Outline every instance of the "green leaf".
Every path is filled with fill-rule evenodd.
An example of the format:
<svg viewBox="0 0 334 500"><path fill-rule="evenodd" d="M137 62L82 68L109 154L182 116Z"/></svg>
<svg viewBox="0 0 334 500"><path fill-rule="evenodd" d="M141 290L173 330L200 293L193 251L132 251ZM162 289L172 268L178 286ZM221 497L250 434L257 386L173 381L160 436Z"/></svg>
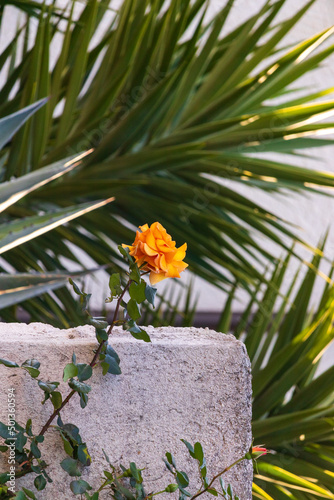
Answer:
<svg viewBox="0 0 334 500"><path fill-rule="evenodd" d="M78 461L72 458L65 458L60 464L63 469L71 476L81 476L81 473L78 467Z"/></svg>
<svg viewBox="0 0 334 500"><path fill-rule="evenodd" d="M25 429L26 434L30 436L34 435L32 433L32 420L29 418L27 421Z"/></svg>
<svg viewBox="0 0 334 500"><path fill-rule="evenodd" d="M59 382L44 382L40 380L38 382L38 386L45 392L50 394L54 391L55 391L58 386L59 386Z"/></svg>
<svg viewBox="0 0 334 500"><path fill-rule="evenodd" d="M89 324L93 325L99 331L104 329L108 327L108 322L104 320L99 319L92 317L89 320Z"/></svg>
<svg viewBox="0 0 334 500"><path fill-rule="evenodd" d="M99 343L102 341L107 341L108 339L108 333L103 329L96 328L95 330L96 332L96 336Z"/></svg>
<svg viewBox="0 0 334 500"><path fill-rule="evenodd" d="M78 371L77 376L80 382L82 382L89 379L92 375L93 371L91 366L87 364L77 364Z"/></svg>
<svg viewBox="0 0 334 500"><path fill-rule="evenodd" d="M23 491L19 491L19 493L18 491L14 498L16 500L27 500L28 497L25 495Z"/></svg>
<svg viewBox="0 0 334 500"><path fill-rule="evenodd" d="M193 446L187 441L183 439L180 440L186 445L186 446L188 450L191 457L193 458L197 458L195 454L195 451Z"/></svg>
<svg viewBox="0 0 334 500"><path fill-rule="evenodd" d="M194 446L194 453L197 460L199 461L200 465L202 465L204 458L204 454L202 446L199 442L196 442Z"/></svg>
<svg viewBox="0 0 334 500"><path fill-rule="evenodd" d="M207 491L208 493L213 495L214 496L218 496L218 494L217 490L213 488L209 488ZM236 498L235 496L234 499Z"/></svg>
<svg viewBox="0 0 334 500"><path fill-rule="evenodd" d="M34 483L34 485L38 491L39 491L43 490L46 486L46 480L43 475L39 475L35 478Z"/></svg>
<svg viewBox="0 0 334 500"><path fill-rule="evenodd" d="M62 396L60 392L56 391L52 392L51 392L50 396L52 404L53 404L55 410L59 409L61 407L62 401Z"/></svg>
<svg viewBox="0 0 334 500"><path fill-rule="evenodd" d="M129 278L135 282L135 283L140 284L141 280L140 272L138 268L137 264L132 264L130 268L131 270L129 276Z"/></svg>
<svg viewBox="0 0 334 500"><path fill-rule="evenodd" d="M51 290L55 290L65 285L69 275L69 273L60 272L58 273L35 273L37 274L18 273L14 275L0 274L0 290L4 292L0 297L0 309L2 309L51 291Z"/></svg>
<svg viewBox="0 0 334 500"><path fill-rule="evenodd" d="M91 391L91 387L88 385L82 382L77 381L74 379L70 379L70 380L69 384L70 388L74 390L80 394L86 394L90 392Z"/></svg>
<svg viewBox="0 0 334 500"><path fill-rule="evenodd" d="M37 500L37 499L34 493L30 490L24 487L22 487L23 492L27 495L27 497L33 500Z"/></svg>
<svg viewBox="0 0 334 500"><path fill-rule="evenodd" d="M140 280L142 281L138 285L136 282L132 282L129 288L129 293L131 298L139 304L143 302L144 301L146 297L145 292L146 288L146 284L144 280Z"/></svg>
<svg viewBox="0 0 334 500"><path fill-rule="evenodd" d="M142 340L145 342L151 342L151 340L149 336L146 331L139 327L134 323L132 326L129 326L128 330L131 334L136 340Z"/></svg>
<svg viewBox="0 0 334 500"><path fill-rule="evenodd" d="M135 321L140 318L141 314L139 307L137 303L134 299L131 298L127 304L127 312L131 318Z"/></svg>
<svg viewBox="0 0 334 500"><path fill-rule="evenodd" d="M1 473L0 476L0 484L5 484L8 480L8 474L6 473Z"/></svg>
<svg viewBox="0 0 334 500"><path fill-rule="evenodd" d="M166 457L169 464L171 464L175 469L176 467L176 465L175 460L173 456L170 452L166 452Z"/></svg>
<svg viewBox="0 0 334 500"><path fill-rule="evenodd" d="M72 209L58 210L52 213L42 215L27 217L23 220L19 219L5 224L0 225L0 254L2 254L25 242L29 241L61 225L66 223L105 205L113 201L113 197L101 202L94 203L90 203L79 205Z"/></svg>
<svg viewBox="0 0 334 500"><path fill-rule="evenodd" d="M28 372L31 376L31 377L36 378L40 373L41 372L37 369L40 367L40 362L34 359L28 359L21 365L21 369L22 368Z"/></svg>
<svg viewBox="0 0 334 500"><path fill-rule="evenodd" d="M149 285L146 285L145 292L145 296L149 303L154 307L154 302L157 291L157 288L155 288Z"/></svg>
<svg viewBox="0 0 334 500"><path fill-rule="evenodd" d="M121 370L118 361L113 357L108 354L107 354L104 359L101 365L103 369L103 374L109 373L114 375L118 375L121 374Z"/></svg>
<svg viewBox="0 0 334 500"><path fill-rule="evenodd" d="M20 452L22 453L23 452L23 448L27 442L27 438L28 437L24 436L23 432L20 432L16 434L15 448Z"/></svg>
<svg viewBox="0 0 334 500"><path fill-rule="evenodd" d="M7 367L19 367L19 365L17 363L13 362L3 359L0 358L0 364L2 364L6 366Z"/></svg>
<svg viewBox="0 0 334 500"><path fill-rule="evenodd" d="M183 488L187 487L189 484L189 479L186 473L185 472L177 471L176 478L178 485L182 487Z"/></svg>
<svg viewBox="0 0 334 500"><path fill-rule="evenodd" d="M135 463L133 462L131 462L130 465L130 469L132 476L136 481L137 482L141 484L143 480L141 474L140 470L138 469L137 468Z"/></svg>
<svg viewBox="0 0 334 500"><path fill-rule="evenodd" d="M80 159L83 155L76 155L55 163L46 167L42 168L18 178L0 184L0 213L4 210L15 203L20 199L37 189L69 172L79 165Z"/></svg>
<svg viewBox="0 0 334 500"><path fill-rule="evenodd" d="M31 375L31 377L35 378L39 376L40 372L40 371L35 368L28 366L20 366L24 369Z"/></svg>
<svg viewBox="0 0 334 500"><path fill-rule="evenodd" d="M80 405L82 409L86 407L88 402L88 398L87 394L81 393L80 396Z"/></svg>
<svg viewBox="0 0 334 500"><path fill-rule="evenodd" d="M117 353L112 346L108 345L107 344L106 350L106 354L112 357L116 360L119 365L120 363L120 359Z"/></svg>
<svg viewBox="0 0 334 500"><path fill-rule="evenodd" d="M23 109L4 118L0 119L0 150L7 143L26 121L39 109L47 102L47 99L41 99L41 100Z"/></svg>
<svg viewBox="0 0 334 500"><path fill-rule="evenodd" d="M4 439L9 439L14 435L10 433L12 433L15 431L9 431L8 426L1 422L0 423L0 436Z"/></svg>
<svg viewBox="0 0 334 500"><path fill-rule="evenodd" d="M122 292L121 282L120 275L119 273L115 273L111 275L109 281L109 285L110 293L112 297L120 295Z"/></svg>
<svg viewBox="0 0 334 500"><path fill-rule="evenodd" d="M77 295L81 297L81 296L85 295L81 290L78 285L74 282L72 278L69 278L69 282L71 285L74 291ZM72 359L73 361L73 357L72 355ZM72 362L75 363L75 361Z"/></svg>
<svg viewBox="0 0 334 500"><path fill-rule="evenodd" d="M81 480L75 480L70 483L70 488L72 492L76 495L82 494L92 489L92 487L86 481L79 479Z"/></svg>
<svg viewBox="0 0 334 500"><path fill-rule="evenodd" d="M65 366L63 374L63 379L65 383L68 379L69 379L74 377L78 375L78 366L72 363L70 363Z"/></svg>
<svg viewBox="0 0 334 500"><path fill-rule="evenodd" d="M29 359L22 363L21 367L28 367L28 366L32 367L36 369L39 369L40 365L40 362L37 360L33 358L34 359Z"/></svg>
<svg viewBox="0 0 334 500"><path fill-rule="evenodd" d="M118 249L122 256L123 256L128 262L130 258L131 259L130 255L129 254L129 249L127 248L123 248L122 245L118 245Z"/></svg>
<svg viewBox="0 0 334 500"><path fill-rule="evenodd" d="M88 499L93 500L99 500L99 492L95 492L92 496L87 497ZM87 496L87 493L86 494Z"/></svg>
<svg viewBox="0 0 334 500"><path fill-rule="evenodd" d="M33 441L35 440L31 441L30 449L32 454L35 458L39 458L41 457L41 453L35 441Z"/></svg>
<svg viewBox="0 0 334 500"><path fill-rule="evenodd" d="M64 450L70 457L74 457L73 456L74 449L70 442L64 434L64 433L60 432L61 436L63 442Z"/></svg>
<svg viewBox="0 0 334 500"><path fill-rule="evenodd" d="M81 443L78 447L77 453L78 459L83 465L88 466L91 464L91 457L89 454L86 443Z"/></svg>
<svg viewBox="0 0 334 500"><path fill-rule="evenodd" d="M232 486L230 485L232 484L228 484L227 489L228 496L229 494L232 499L234 495Z"/></svg>

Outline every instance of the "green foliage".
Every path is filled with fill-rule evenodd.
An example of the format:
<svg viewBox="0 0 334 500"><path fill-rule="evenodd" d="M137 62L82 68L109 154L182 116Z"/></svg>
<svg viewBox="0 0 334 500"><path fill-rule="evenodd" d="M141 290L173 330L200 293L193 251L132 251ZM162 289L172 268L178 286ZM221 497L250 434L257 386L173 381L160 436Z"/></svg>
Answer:
<svg viewBox="0 0 334 500"><path fill-rule="evenodd" d="M305 500L319 497L331 499L333 495L332 476L334 472L332 463L334 402L332 388L333 366L320 376L315 370L323 352L334 338L333 326L334 316L334 287L329 277L325 283L323 294L320 298L318 307L311 315L308 311L315 280L321 261L322 242L301 284L293 294L298 275L294 276L286 297L279 290L286 274L291 253L274 267L268 279L270 283L261 292L254 290L251 300L234 331L236 336L244 339L253 364L253 433L256 440L275 452L267 455L257 465L253 488L254 496L271 500L280 494L283 486L290 499L299 500L301 491ZM74 477L81 475L80 465L87 466L91 461L86 443L82 441L78 428L72 424L63 424L58 412L63 406L62 396L56 389L60 383L38 380L37 384L44 392L46 401L50 398L55 411L39 435L33 435L31 419L22 427L16 421L11 428L0 422L0 436L6 441L1 451L6 451L10 439L15 437L16 459L19 464L30 464L23 473L35 472L36 487L42 488L50 479L46 472L39 445L44 439L44 433L54 418L58 415L57 426L68 458L62 461L62 468ZM116 314L122 306L126 315L115 316L94 354L91 363L78 363L75 352L64 370L64 379L72 390L64 403L75 393L79 394L81 408L86 407L91 387L84 382L91 377L95 365L101 364L104 373L120 374L118 354L108 343L110 333L115 325L121 325L135 337L147 335L129 316L129 302L145 304L142 300L144 289L139 269L140 280L132 280L136 266L126 252L129 269L127 282L117 294ZM120 476L111 465L111 472L105 471L105 481L99 490L90 494L84 491L86 498L97 499L100 490L111 487L115 499L146 499L141 472L132 462L128 469L123 468ZM220 492L215 482L229 467L214 477L209 477L203 449L199 441L193 445L183 440L191 457L196 461L202 484L201 494L222 495L228 500L238 500L231 486L220 482ZM178 469L171 453L166 453L165 465L174 477L174 481L158 494L179 491L179 498L193 497L187 473ZM39 371L40 363L35 359L28 359L20 366L13 361L0 360L8 369L23 369L36 379L34 370ZM92 318L87 310L89 296L72 282L88 321ZM233 301L229 297L220 320L220 326L228 327ZM184 315L185 322L193 317L192 298L188 292ZM79 492L86 485L73 481L72 488ZM238 460L254 458L250 452ZM151 312L155 314L164 302L161 297L159 307ZM111 282L117 284L122 282L116 278ZM124 485L122 479L127 479L130 485ZM126 303L126 292L131 297ZM288 459L289 467L284 465Z"/></svg>
<svg viewBox="0 0 334 500"><path fill-rule="evenodd" d="M110 302L115 298L119 297L122 292L120 275L119 273L115 273L110 276L109 282L110 296L109 300L107 298L106 301Z"/></svg>
<svg viewBox="0 0 334 500"><path fill-rule="evenodd" d="M36 378L38 375L39 377L40 371L37 369L40 367L40 363L38 360L34 359L29 359L27 360L20 366L24 369L32 376L30 377Z"/></svg>
<svg viewBox="0 0 334 500"><path fill-rule="evenodd" d="M132 282L129 288L129 292L130 296L135 302L139 304L145 301L146 299L146 293L145 295L146 287L146 282L142 279L139 284L135 282Z"/></svg>
<svg viewBox="0 0 334 500"><path fill-rule="evenodd" d="M9 361L10 360L0 359L0 364L2 364L7 367L11 367L15 368L20 366L15 362Z"/></svg>
<svg viewBox="0 0 334 500"><path fill-rule="evenodd" d="M190 493L186 488L191 487L188 476L184 471L177 469L175 460L171 453L167 452L166 455L167 460L164 460L167 468L173 475L176 482L168 484L162 491L146 493L142 473L143 469L139 469L134 462L131 462L129 468L120 465L121 473L111 464L107 455L105 454L106 459L110 466L110 471L106 470L104 472L105 480L97 492L111 488L113 498L120 500L146 500L151 499L155 496L167 493L177 493L180 500L184 500L189 497L192 500L206 494L210 494L216 496L220 495L227 500L239 500L237 496L233 494L232 485L228 485L227 490L224 490L224 482L220 482L223 494L216 489L216 481L229 469L247 457L242 457L233 464L211 478L210 482L203 479L203 474L200 475L201 481L201 485L200 489L196 488L196 493ZM186 443L191 456L201 464L205 464L205 459L202 447L199 443L195 443L194 447L185 441L181 440ZM196 449L196 457L192 455L195 447Z"/></svg>
<svg viewBox="0 0 334 500"><path fill-rule="evenodd" d="M47 99L43 99L7 117L0 119L0 150L11 140L14 135L29 118L39 109L47 103Z"/></svg>
<svg viewBox="0 0 334 500"><path fill-rule="evenodd" d="M65 366L63 375L63 379L65 382L69 379L74 377L78 375L78 368L75 363L70 363Z"/></svg>
<svg viewBox="0 0 334 500"><path fill-rule="evenodd" d="M78 461L71 458L67 458L63 460L60 465L70 476L81 476L81 473L78 467Z"/></svg>
<svg viewBox="0 0 334 500"><path fill-rule="evenodd" d="M315 0L308 1L299 11L278 22L278 16L286 1L267 2L252 16L231 31L228 23L232 2L226 2L212 21L206 21L206 0L164 3L147 0L123 0L112 18L105 2L91 1L82 5L75 19L71 9L58 10L51 5L42 7L31 0L10 2L23 12L25 21L19 32L0 55L3 67L9 66L6 80L0 90L0 116L36 112L5 145L2 155L2 179L6 181L14 176L17 182L29 175L37 175L50 163L66 164L65 155L95 148L71 174L30 194L26 203L20 203L20 211L7 211L7 222L48 212L50 205L59 213L59 225L68 216L86 215L76 222L39 237L37 245L33 240L23 245L11 246L4 256L9 265L25 274L31 270L52 273L67 270L60 257L77 264L82 264L67 242L75 243L99 265L114 263L111 272L120 271L120 259L114 247L114 242L132 242L132 228L152 219L152 214L180 240L186 239L189 245L187 260L194 273L224 289L232 288L235 282L247 289L263 275L262 270L274 257L256 239L259 234L286 248L286 238L300 241L289 227L277 216L238 192L240 185L275 192L282 190L315 190L317 185L333 187L334 177L330 173L296 167L290 154L303 154L307 148L332 145L332 140L321 137L332 128L331 122L320 122L325 115L333 113L333 100L320 100L332 93L332 88L318 91L305 89L301 98L292 91L298 78L317 68L334 50L334 45L325 45L332 35L332 28L282 50L282 42ZM52 283L55 296L35 298L33 292L16 296L16 301L32 300L23 304L32 319L41 319L58 326L79 323L70 294L61 287L65 282L60 275L58 283ZM117 198L110 207L100 205L99 217L92 216L85 208L92 198L106 200L111 194ZM16 52L20 37L31 37L31 22L38 23L33 43ZM61 49L51 70L49 48L57 36ZM280 160L271 161L262 157L265 152L280 154ZM5 302L2 313L6 319L16 318ZM245 251L264 266L259 271L245 255ZM71 212L71 204L84 203L77 214ZM94 41L101 26L105 26L100 42Z"/></svg>
<svg viewBox="0 0 334 500"><path fill-rule="evenodd" d="M41 235L100 206L102 202L96 203L86 203L79 206L63 209L59 207L55 210L55 205L51 209L44 207L25 210L16 206L17 202L30 193L69 172L79 164L79 156L74 156L22 176L0 184L0 213L6 210L6 214L0 224L0 254L4 254ZM0 287L1 291L0 308L4 317L11 318L6 315L6 308L22 301L59 288L65 284L69 273L45 273L46 269L32 275L23 272L12 275L5 273L0 275ZM0 130L1 134L0 149L11 140L16 131L22 127L29 117L47 103L46 98L15 113L0 119ZM38 370L34 367L25 366L24 368L33 376L38 376ZM15 268L15 262L9 257L8 262ZM22 266L17 263L20 271ZM5 270L1 267L0 272Z"/></svg>
<svg viewBox="0 0 334 500"><path fill-rule="evenodd" d="M319 374L317 368L327 347L333 342L334 302L333 267L329 275L316 278L323 260L318 254L308 265L308 270L303 277L300 269L293 275L289 274L291 253L284 259L280 260L268 276L268 285L261 289L253 289L253 295L236 325L231 325L234 293L226 301L217 329L225 333L230 331L245 343L252 363L253 387L253 435L256 442L264 443L274 453L266 455L257 463L253 487L254 498L265 500L287 499L294 500L313 500L317 498L333 498L334 493L333 480L334 468L332 459L334 452L334 404L333 385L334 367L330 366L324 373ZM174 304L174 318L179 314L185 323L191 324L194 314L192 310L179 311L178 305L180 301L178 290L174 289L168 298L161 298L160 313L167 311L168 319L172 318ZM316 279L323 279L323 293L315 297L314 290ZM195 457L193 447L185 441L190 453ZM281 290L283 281L287 287L286 295ZM324 241L319 246L319 254L324 248ZM190 301L195 302L189 286ZM157 317L155 325L160 323ZM318 304L311 304L316 299Z"/></svg>
<svg viewBox="0 0 334 500"><path fill-rule="evenodd" d="M46 480L43 475L39 475L35 478L34 483L34 484L37 490L39 491L43 490L46 486L47 483Z"/></svg>
<svg viewBox="0 0 334 500"><path fill-rule="evenodd" d="M69 387L80 394L86 394L90 392L91 391L91 387L89 385L82 382L80 382L74 379L70 379L69 383Z"/></svg>
<svg viewBox="0 0 334 500"><path fill-rule="evenodd" d="M101 366L103 370L103 375L107 374L105 373L110 373L114 375L118 375L121 374L121 370L119 366L119 364L115 358L107 354L106 355L102 355L103 362L102 360L101 365Z"/></svg>
<svg viewBox="0 0 334 500"><path fill-rule="evenodd" d="M229 484L225 491L224 483L222 480L222 475L235 465L248 457L246 456L239 459L233 464L221 471L210 479L207 476L207 469L205 456L201 443L197 442L193 446L185 439L180 440L184 443L188 450L190 457L194 459L198 462L198 469L201 481L201 486L197 493L193 495L186 489L189 485L189 479L187 474L177 468L175 460L173 456L170 452L166 453L166 460L164 460L166 467L174 476L177 484L172 484L168 485L164 492L171 493L179 489L179 497L183 500L187 497L196 498L204 494L210 494L214 496L221 496L227 500L239 500L237 496L233 494L232 486ZM219 478L222 492L216 489L216 483Z"/></svg>
<svg viewBox="0 0 334 500"><path fill-rule="evenodd" d="M92 374L93 373L92 368L90 365L83 363L79 363L78 365L77 363L78 372L77 376L79 381L82 382L91 378Z"/></svg>
<svg viewBox="0 0 334 500"><path fill-rule="evenodd" d="M72 458L78 461L85 466L89 466L91 462L91 457L90 457L86 443L82 442L82 439L79 432L79 428L73 424L63 424L62 422L58 422L57 430L59 431L63 444L65 452Z"/></svg>
<svg viewBox="0 0 334 500"><path fill-rule="evenodd" d="M91 387L84 382L92 377L94 366L101 364L103 375L110 373L114 375L120 374L120 358L114 349L108 343L109 337L115 325L121 325L136 338L149 342L150 338L145 331L138 327L131 317L135 306L140 315L139 307L146 299L146 282L141 278L146 272L140 270L129 254L121 249L121 253L129 265L128 282L121 286L120 274L112 275L110 281L111 296L118 297L113 321L107 331L96 328L98 340L102 330L107 336L101 339L90 363L78 363L76 353L72 353L72 362L67 364L63 371L63 379L72 390L63 400L61 392L57 391L59 383L37 379L37 384L45 396L42 405L50 399L54 410L37 436L33 434L31 418L23 427L13 420L9 427L0 421L0 435L5 441L5 445L0 447L0 452L6 452L13 441L15 448L15 461L22 465L20 476L31 473L35 473L34 484L37 491L42 491L51 480L46 471L47 464L43 461L39 444L44 441L44 435L57 416L57 426L53 426L60 434L67 457L59 465L72 477L81 477L81 466L90 466L91 460L87 446L82 440L78 427L70 423L64 424L59 413L76 392L79 396L81 409L86 407ZM104 471L105 480L99 489L90 495L91 486L83 479L71 481L70 488L74 495L84 495L88 499L98 500L100 491L106 488L110 489L114 498L120 500L144 500L152 497L153 493L146 495L143 484L142 470L132 461L128 469L121 466L122 473L118 475L104 451L112 472ZM186 488L190 485L186 472L177 469L175 461L171 453L166 453L166 465L177 481L168 485L163 491L157 492L154 495L179 491L179 498L183 500L187 497L196 498L205 493L218 494L212 483L228 469L223 471L209 482L203 449L199 441L193 446L184 440L190 454L197 461L203 488L193 496ZM22 368L34 379L39 375L40 362L35 359L28 359L20 367L17 363L5 360L0 361L8 368ZM93 319L88 310L89 295L84 292L71 280L74 291L79 297L82 312L91 324ZM22 498L31 498L30 491L23 488L17 494ZM4 473L0 479L6 484L9 474ZM120 307L125 308L125 314L118 316ZM123 299L128 292L131 299L127 302ZM236 462L250 458L245 455ZM125 485L122 480L126 478L129 484ZM150 295L150 300L153 304L154 295ZM98 318L99 323L103 323L103 318ZM6 493L6 485L2 489Z"/></svg>
<svg viewBox="0 0 334 500"><path fill-rule="evenodd" d="M145 296L148 302L154 307L154 302L157 291L157 289L148 285L146 285L145 292Z"/></svg>
<svg viewBox="0 0 334 500"><path fill-rule="evenodd" d="M79 479L81 480L76 480L71 482L70 487L71 491L76 495L81 495L87 491L92 489L90 485L86 481Z"/></svg>

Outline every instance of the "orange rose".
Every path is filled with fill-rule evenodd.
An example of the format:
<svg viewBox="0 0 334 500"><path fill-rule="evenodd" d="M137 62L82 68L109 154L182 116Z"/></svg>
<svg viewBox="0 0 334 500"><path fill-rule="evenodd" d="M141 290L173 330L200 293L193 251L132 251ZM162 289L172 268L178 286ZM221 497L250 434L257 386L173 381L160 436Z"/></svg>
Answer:
<svg viewBox="0 0 334 500"><path fill-rule="evenodd" d="M130 255L134 257L136 262L139 267L145 263L144 270L150 271L150 282L153 285L168 277L175 278L180 278L180 273L189 265L182 261L185 257L187 247L186 243L176 249L176 244L163 226L159 222L155 222L150 227L146 224L139 226L140 231L136 231L136 237L133 245L121 245L130 249Z"/></svg>

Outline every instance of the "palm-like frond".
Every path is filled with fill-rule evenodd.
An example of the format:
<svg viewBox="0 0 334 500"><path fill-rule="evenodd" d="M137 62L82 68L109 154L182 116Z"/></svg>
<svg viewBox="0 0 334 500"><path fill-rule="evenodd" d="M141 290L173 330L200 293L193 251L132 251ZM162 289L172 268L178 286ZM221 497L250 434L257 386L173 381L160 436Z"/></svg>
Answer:
<svg viewBox="0 0 334 500"><path fill-rule="evenodd" d="M333 144L331 139L321 137L333 132L333 124L321 120L333 114L334 100L316 101L332 91L309 92L302 98L292 98L290 86L302 75L315 68L334 51L334 45L320 47L334 32L330 28L282 52L279 44L312 4L312 0L286 21L276 24L276 17L285 2L281 0L266 3L257 13L231 32L226 31L227 21L233 2L228 2L211 22L205 20L206 0L171 2L168 8L159 0L124 0L119 10L111 15L108 0L91 0L84 5L78 18L74 16L73 9L55 12L54 7L42 7L33 48L24 43L21 55L12 62L19 38L28 36L31 19L28 15L19 35L0 56L3 63L10 62L6 82L0 90L0 116L28 105L40 98L50 95L50 100L16 135L3 153L3 179L27 174L64 157L94 147L94 151L72 175L33 194L30 200L36 208L50 202L65 209L69 204L113 196L117 198L111 208L100 209L98 218L88 216L74 224L39 239L40 261L46 265L47 253L56 249L60 258L69 241L80 247L99 264L117 260L111 241L119 243L132 241L132 229L144 222L160 221L179 242L188 241L188 261L193 272L222 288L230 288L236 279L245 289L262 277L262 266L275 258L253 238L258 233L284 246L284 236L300 242L286 222L238 192L239 183L258 189L274 191L282 189L313 189L319 185L334 187L334 174L295 167L284 155L311 147ZM61 49L51 70L49 59L50 42L61 40ZM27 259L21 260L21 249L7 252L13 266L19 259L24 271L31 267ZM260 155L264 152L282 152L282 161L268 161Z"/></svg>
<svg viewBox="0 0 334 500"><path fill-rule="evenodd" d="M334 337L333 323L334 317L334 294L332 286L325 290L317 314L309 318L307 310L307 295L313 290L309 274L304 281L284 321L277 324L276 339L269 361L261 361L261 357L256 357L264 350L260 346L261 328L256 332L257 341L253 340L254 352L254 372L253 391L254 395L253 432L256 440L275 450L275 454L269 455L259 466L258 473L255 477L255 482L275 499L283 497L300 498L300 492L306 498L334 498L333 478L334 474L333 459L334 418L333 365L320 375L316 375L316 368L324 350L332 341ZM290 321L292 313L298 324L294 326ZM267 340L272 334L269 329Z"/></svg>
<svg viewBox="0 0 334 500"><path fill-rule="evenodd" d="M289 276L290 253L285 260L278 263L271 275L272 286L268 286L263 290L254 291L254 296L250 301L236 326L232 326L233 293L228 297L216 329L225 333L230 331L245 342L252 362L253 390L253 435L255 443L263 443L272 452L259 460L254 474L253 497L265 500L314 500L318 498L334 499L334 393L333 389L334 365L321 372L317 370L325 349L332 343L334 336L334 292L333 283L324 283L323 293L313 314L309 313L316 275L310 268L297 288L296 281L300 270L290 278L288 291L285 295L280 292L282 282ZM172 316L171 303L179 304L178 290L174 289L174 293L165 304L160 304L160 310L167 309L170 320ZM174 314L183 317L184 324L191 324L195 312L174 308ZM321 259L316 256L310 265L319 268ZM188 302L194 302L193 291L188 298ZM260 305L254 309L256 303L255 296Z"/></svg>
<svg viewBox="0 0 334 500"><path fill-rule="evenodd" d="M83 154L63 160L20 177L0 184L0 256L15 248L20 247L25 243L34 239L69 221L77 218L109 203L113 198L96 202L90 202L68 208L41 212L40 207L38 211L33 207L29 207L29 216L22 217L22 211L26 216L27 212L17 203L24 197L52 181L61 177L79 166L81 159L87 154ZM0 273L0 310L5 310L2 314L7 320L15 317L12 310L7 310L11 306L23 301L57 289L67 283L69 272L48 273L42 272L34 274L20 273L11 273L7 271L7 273ZM1 119L0 124L0 148L10 140L14 134L27 120L33 114L45 104L45 100L36 103L18 112ZM32 260L37 260L36 255ZM5 270L0 266L1 271Z"/></svg>

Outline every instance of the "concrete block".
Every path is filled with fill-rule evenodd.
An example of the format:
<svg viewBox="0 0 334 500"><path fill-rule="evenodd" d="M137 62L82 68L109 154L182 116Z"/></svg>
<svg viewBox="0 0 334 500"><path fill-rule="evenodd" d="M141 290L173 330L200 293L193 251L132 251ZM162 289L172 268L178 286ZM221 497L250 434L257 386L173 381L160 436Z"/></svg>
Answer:
<svg viewBox="0 0 334 500"><path fill-rule="evenodd" d="M244 454L251 444L251 381L250 364L244 345L233 337L206 329L186 328L159 328L147 327L152 343L148 344L136 340L120 329L115 329L110 342L120 356L122 374L103 376L100 368L96 369L90 383L92 387L87 407L83 410L79 407L79 399L76 394L62 413L63 423L75 423L80 429L83 440L87 442L93 465L82 470L82 477L94 486L100 485L101 472L108 468L101 448L106 451L113 463L128 466L130 461L136 462L137 466L146 468L143 474L148 491L163 489L173 478L161 460L167 450L172 452L180 468L188 473L190 478L197 478L196 463L190 458L181 438L190 442L201 441L205 452L210 475L215 474ZM90 362L96 343L94 329L87 326L62 331L44 324L8 324L0 323L1 357L21 363L29 358L34 357L41 361L41 380L61 381L63 368L75 351L78 362ZM36 434L52 412L52 406L49 401L41 407L43 392L35 388L38 383L22 370L6 368L0 364L0 421L7 422L7 388L15 387L17 421L22 424L30 417L35 424L34 431ZM66 457L58 433L50 429L41 448L50 464L49 473L54 482L37 495L38 499L66 500L76 498L69 490L70 477L59 467L59 462ZM245 461L230 472L226 478L233 486L241 500L251 500L252 466L249 461ZM32 474L16 481L18 485L32 487ZM59 388L65 396L68 391L67 384L62 382ZM9 469L2 458L0 471ZM175 494L165 494L158 497L173 499ZM213 497L204 494L201 498Z"/></svg>

